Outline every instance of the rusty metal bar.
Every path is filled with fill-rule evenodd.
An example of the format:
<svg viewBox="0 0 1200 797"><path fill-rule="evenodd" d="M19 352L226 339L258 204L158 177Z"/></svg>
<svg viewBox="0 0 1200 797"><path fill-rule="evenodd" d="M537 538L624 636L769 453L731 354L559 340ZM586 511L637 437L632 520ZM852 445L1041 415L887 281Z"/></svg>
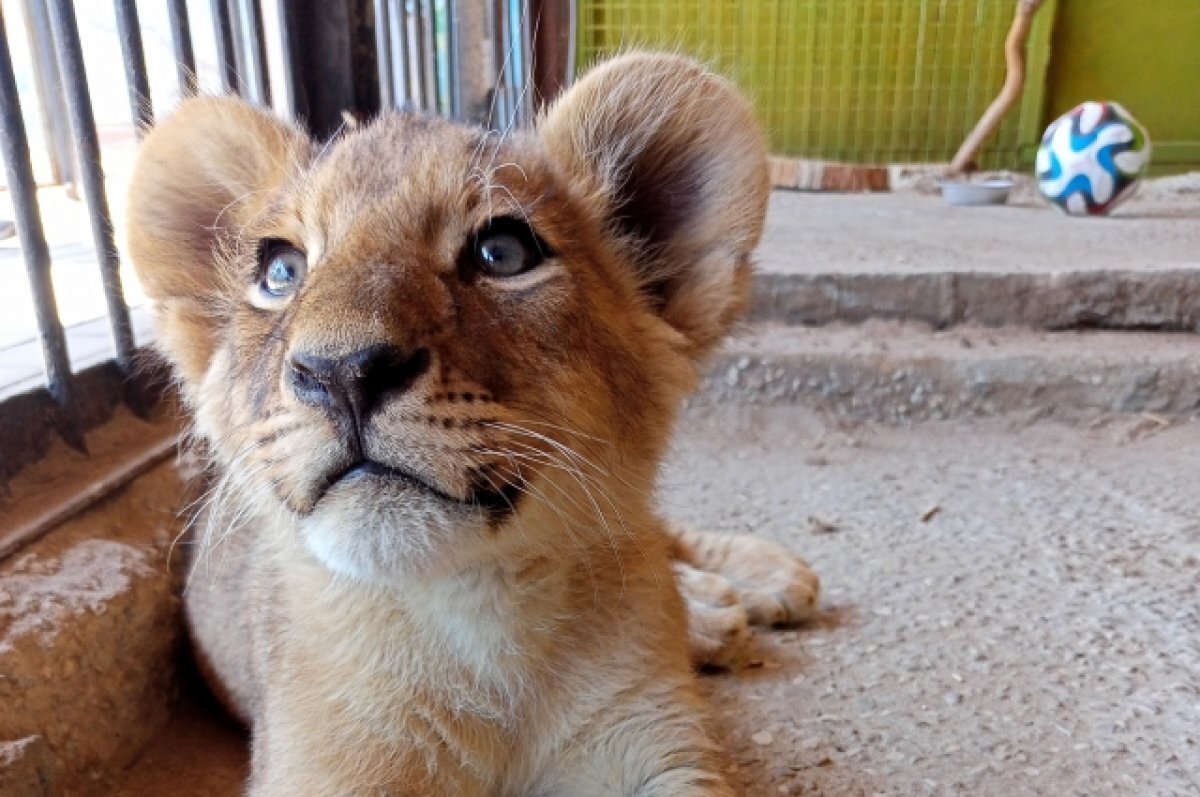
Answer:
<svg viewBox="0 0 1200 797"><path fill-rule="evenodd" d="M0 14L0 154L3 158L8 186L12 199L15 219L37 319L48 390L58 407L60 420L59 427L64 439L74 448L84 451L85 445L74 398L73 381L63 327L59 318L51 278L51 260L41 221L29 148L3 18Z"/></svg>
<svg viewBox="0 0 1200 797"><path fill-rule="evenodd" d="M119 264L112 223L106 196L94 115L88 90L86 73L72 0L50 0L50 17L67 108L76 143L83 192L88 208L94 243L100 267L109 320L116 352L116 362L125 374L133 371L134 345L129 311L124 298L119 271Z"/></svg>
<svg viewBox="0 0 1200 797"><path fill-rule="evenodd" d="M153 112L139 20L135 0L115 0L114 5L123 58L132 117L140 138L153 123Z"/></svg>
<svg viewBox="0 0 1200 797"><path fill-rule="evenodd" d="M171 32L180 90L184 96L194 95L197 91L195 59L188 16L186 0L169 0L168 4Z"/></svg>

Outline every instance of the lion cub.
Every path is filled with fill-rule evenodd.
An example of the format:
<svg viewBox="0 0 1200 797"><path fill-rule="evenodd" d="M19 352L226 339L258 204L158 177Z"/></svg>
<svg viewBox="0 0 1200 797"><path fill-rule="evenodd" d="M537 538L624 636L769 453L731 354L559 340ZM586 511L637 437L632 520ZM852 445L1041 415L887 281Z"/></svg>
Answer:
<svg viewBox="0 0 1200 797"><path fill-rule="evenodd" d="M744 644L746 620L763 623L802 618L816 605L817 581L801 562L768 542L668 529L651 509L650 492L680 401L696 386L698 362L727 331L744 302L768 193L765 147L748 105L728 83L682 57L632 54L597 67L562 98L531 132L502 137L435 118L390 113L323 146L270 115L231 98L190 99L144 141L130 193L129 234L134 264L157 308L158 344L173 364L214 484L186 606L201 665L226 704L252 727L251 795L571 796L731 794L693 682L682 583L693 613L691 655L728 662Z"/></svg>

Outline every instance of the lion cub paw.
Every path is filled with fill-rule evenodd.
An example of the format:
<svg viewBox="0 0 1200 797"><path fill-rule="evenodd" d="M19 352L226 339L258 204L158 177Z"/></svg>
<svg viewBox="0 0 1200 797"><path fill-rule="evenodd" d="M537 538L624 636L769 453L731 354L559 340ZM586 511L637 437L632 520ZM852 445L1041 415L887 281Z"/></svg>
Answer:
<svg viewBox="0 0 1200 797"><path fill-rule="evenodd" d="M677 523L668 525L668 532L673 537L675 558L707 573L720 575L733 589L745 610L752 625L766 626L800 622L814 618L819 610L820 580L807 563L777 543L753 536L717 534L699 531Z"/></svg>
<svg viewBox="0 0 1200 797"><path fill-rule="evenodd" d="M689 646L692 661L696 666L735 669L747 659L752 642L747 613L731 584L721 575L701 571L684 562L676 562L674 566L681 593L685 601L688 616Z"/></svg>
<svg viewBox="0 0 1200 797"><path fill-rule="evenodd" d="M759 626L769 626L802 622L812 619L819 613L820 579L807 563L782 546L768 540L747 536L731 536L726 556L717 569L732 585L745 608L750 623Z"/></svg>

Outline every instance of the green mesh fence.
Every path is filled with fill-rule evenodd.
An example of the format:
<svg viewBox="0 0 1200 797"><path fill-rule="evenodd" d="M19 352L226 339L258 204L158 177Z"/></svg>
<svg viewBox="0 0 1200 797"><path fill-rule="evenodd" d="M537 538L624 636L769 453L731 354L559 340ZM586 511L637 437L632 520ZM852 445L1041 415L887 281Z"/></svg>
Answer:
<svg viewBox="0 0 1200 797"><path fill-rule="evenodd" d="M885 163L947 161L1002 85L1005 74L1003 43L1012 19L1015 0L579 0L579 68L619 50L644 47L673 49L696 55L737 81L752 96L776 154L843 161ZM986 151L983 166L1014 167L1026 160L1041 131L1044 80L1054 2L1049 2L1038 15L1031 39L1029 87L1021 106L1012 113Z"/></svg>

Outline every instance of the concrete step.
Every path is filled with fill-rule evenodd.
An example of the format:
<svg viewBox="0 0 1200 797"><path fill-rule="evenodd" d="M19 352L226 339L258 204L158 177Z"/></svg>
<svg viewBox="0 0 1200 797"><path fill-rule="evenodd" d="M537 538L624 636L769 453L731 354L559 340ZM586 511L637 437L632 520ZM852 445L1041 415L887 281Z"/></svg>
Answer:
<svg viewBox="0 0 1200 797"><path fill-rule="evenodd" d="M906 194L834 195L773 192L764 237L757 255L759 272L752 309L752 318L810 325L887 318L917 320L940 327L959 324L1022 325L1043 329L1083 328L1197 330L1200 321L1200 189L1182 193L1164 184L1123 206L1112 219L1076 219L1063 216L1032 197L1021 195L1003 207L953 208L939 198Z"/></svg>
<svg viewBox="0 0 1200 797"><path fill-rule="evenodd" d="M1102 413L1151 413L1167 417L1190 416L1200 411L1200 338L1187 334L1126 333L1093 331L1047 332L1014 328L992 329L968 326L939 331L913 322L873 321L862 324L808 328L766 323L749 326L723 349L712 364L697 403L797 404L827 410L842 416L896 422L925 419L1014 414L1074 420L1093 418Z"/></svg>
<svg viewBox="0 0 1200 797"><path fill-rule="evenodd" d="M905 273L831 273L791 274L764 272L757 275L749 315L754 321L774 321L796 325L819 325L840 322L856 323L874 318L921 321L939 328L967 324L990 326L1025 326L1043 330L1088 329L1178 331L1200 331L1200 269L1101 270L1042 273L1011 273L944 271Z"/></svg>

